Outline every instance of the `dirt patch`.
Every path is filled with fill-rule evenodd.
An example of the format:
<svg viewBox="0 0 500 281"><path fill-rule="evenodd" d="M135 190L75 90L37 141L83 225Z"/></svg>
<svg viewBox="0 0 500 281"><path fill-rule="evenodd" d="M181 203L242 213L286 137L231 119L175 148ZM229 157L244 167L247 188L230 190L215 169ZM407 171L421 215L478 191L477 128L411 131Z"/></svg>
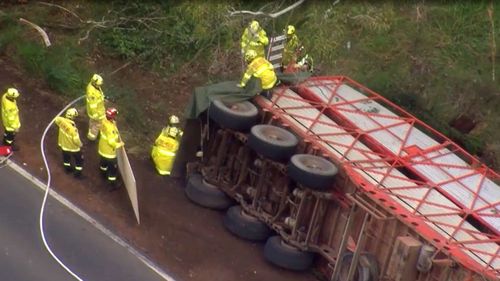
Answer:
<svg viewBox="0 0 500 281"><path fill-rule="evenodd" d="M183 193L183 180L161 177L157 175L147 155L131 156L131 164L134 169L138 184L141 225L137 225L124 188L114 192L109 192L105 182L100 176L98 169L98 160L96 143L89 143L84 137L84 178L78 181L70 175L65 174L61 164L61 155L56 146L56 129L50 129L47 139L47 153L52 173L54 189L116 233L168 272L182 280L278 280L316 280L310 273L295 273L279 269L269 264L264 260L262 252L263 245L244 241L236 238L224 230L222 223L223 213L203 209L188 202ZM40 154L39 141L45 127L64 105L65 101L50 91L42 81L32 78L22 72L9 58L0 56L0 84L4 87L15 86L22 92L18 102L20 110L22 127L16 141L22 149L13 156L14 160L43 181L47 178ZM201 78L175 77L177 85L170 80L161 82L155 77L136 69L131 69L112 76L115 80L127 79L129 83L135 83L144 101L143 106L151 106L159 99L164 98L163 92L170 91L168 96L173 98L171 107L164 109L176 113L182 110L189 93L185 93ZM81 136L85 136L87 127L85 118L81 117L77 122ZM167 118L146 107L152 118Z"/></svg>

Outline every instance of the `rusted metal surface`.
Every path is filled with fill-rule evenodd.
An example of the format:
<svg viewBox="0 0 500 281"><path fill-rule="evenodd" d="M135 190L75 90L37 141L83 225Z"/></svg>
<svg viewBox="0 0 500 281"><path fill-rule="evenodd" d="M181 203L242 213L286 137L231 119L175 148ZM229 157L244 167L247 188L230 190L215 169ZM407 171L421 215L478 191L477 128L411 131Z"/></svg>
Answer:
<svg viewBox="0 0 500 281"><path fill-rule="evenodd" d="M499 251L484 248L496 248L500 240L494 231L482 232L467 224L468 213L444 213L440 211L457 209L455 202L437 189L427 188L427 193L420 197L414 192L427 183L421 177L415 178L417 172L385 149L384 138L374 139L369 132L363 132L363 125L349 124L344 121L346 111L351 118L357 111L349 107L342 115L335 112L341 108L360 103L378 108L379 112L359 109L360 114L376 114L383 110L376 104L366 102L375 96L370 92L369 98L343 101L334 92L343 88L342 79L327 77L329 95L322 95L326 100L311 99L309 86L326 88L322 80L309 81L297 88L300 94L285 87L277 88L271 101L258 96L255 101L261 109L261 122L286 128L301 138L296 153L307 153L325 157L337 165L340 169L331 189L326 192L313 191L290 180L287 175L286 163L275 162L258 155L246 146L247 134L223 129L211 124L205 142L209 147L203 161L198 165L190 166L200 169L207 181L219 187L241 204L244 212L266 223L279 234L286 243L302 250L316 252L326 260L324 271L333 281L340 269L338 259L347 251L354 251L354 257L350 273L354 272L358 257L368 251L375 255L380 272L380 280L391 280L384 279L397 237L403 235L410 235L424 244L434 246L437 250L432 269L426 273L420 273L418 280L446 281L450 278L457 281L496 280L498 276ZM401 120L383 127L387 132L385 139L396 139L391 130L402 124ZM447 237L442 229L451 227L457 230ZM439 211L435 214L421 212L430 206ZM392 110L409 120L407 112ZM448 222L432 219L440 216L452 220ZM407 133L401 142L412 140ZM474 202L486 202L484 198L477 197ZM443 168L453 169L448 162ZM462 240L454 240L460 233ZM463 218L458 223L453 218ZM473 256L481 257L484 263ZM433 151L443 150L442 146ZM495 173L487 171L488 176ZM464 240L467 235L472 239ZM376 101L383 100L377 96ZM363 93L369 92L363 88Z"/></svg>

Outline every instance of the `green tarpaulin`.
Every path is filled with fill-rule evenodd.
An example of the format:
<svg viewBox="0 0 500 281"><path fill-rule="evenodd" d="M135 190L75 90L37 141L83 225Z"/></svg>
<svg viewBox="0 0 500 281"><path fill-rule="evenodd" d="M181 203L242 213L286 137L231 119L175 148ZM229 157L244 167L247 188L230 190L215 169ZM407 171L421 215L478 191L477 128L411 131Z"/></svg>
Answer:
<svg viewBox="0 0 500 281"><path fill-rule="evenodd" d="M227 81L196 88L185 111L185 119L192 119L196 118L209 107L210 103L214 100L219 99L229 103L235 103L251 99L262 91L260 79L252 78L247 84L245 88L236 87L239 81ZM299 83L312 75L308 72L301 72L289 74L277 73L278 79L284 84L292 84Z"/></svg>

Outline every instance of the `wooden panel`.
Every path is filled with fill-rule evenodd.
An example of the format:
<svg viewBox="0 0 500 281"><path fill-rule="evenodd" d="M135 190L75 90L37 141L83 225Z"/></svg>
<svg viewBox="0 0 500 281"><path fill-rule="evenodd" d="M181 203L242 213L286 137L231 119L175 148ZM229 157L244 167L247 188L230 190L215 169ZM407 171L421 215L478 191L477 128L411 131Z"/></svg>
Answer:
<svg viewBox="0 0 500 281"><path fill-rule="evenodd" d="M418 240L410 236L399 236L396 240L389 264L388 263L387 275L390 280L399 281L414 281L418 278L418 274L416 266L419 253L422 243Z"/></svg>

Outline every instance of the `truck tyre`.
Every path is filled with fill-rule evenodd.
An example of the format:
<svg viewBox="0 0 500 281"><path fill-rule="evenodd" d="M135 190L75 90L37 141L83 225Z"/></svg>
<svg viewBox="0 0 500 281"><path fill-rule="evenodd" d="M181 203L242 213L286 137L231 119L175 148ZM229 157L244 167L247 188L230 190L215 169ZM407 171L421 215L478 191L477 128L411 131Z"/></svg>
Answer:
<svg viewBox="0 0 500 281"><path fill-rule="evenodd" d="M288 245L284 243L280 236L271 236L267 241L264 248L264 255L267 260L275 265L286 269L298 271L302 271L307 269L313 264L314 254L311 252L302 251L292 246Z"/></svg>
<svg viewBox="0 0 500 281"><path fill-rule="evenodd" d="M228 209L226 214L223 220L224 225L230 232L239 237L247 240L254 241L261 241L265 240L272 234L272 230L263 222L252 216L247 214L242 210L241 206L233 206Z"/></svg>
<svg viewBox="0 0 500 281"><path fill-rule="evenodd" d="M286 161L295 151L298 141L297 137L288 131L282 128L270 125L256 125L251 128L250 135L248 139L248 145L256 152L267 158L277 161Z"/></svg>
<svg viewBox="0 0 500 281"><path fill-rule="evenodd" d="M211 185L204 181L202 175L197 173L195 173L190 175L185 189L185 193L188 198L193 202L203 207L219 210L223 210L227 208L232 205L232 200L224 192L220 190L215 186Z"/></svg>
<svg viewBox="0 0 500 281"><path fill-rule="evenodd" d="M374 256L370 254L361 254L359 258L357 267L352 280L357 281L378 281L378 277L379 273L378 266L377 262ZM353 253L347 251L340 259L341 267L336 281L342 281L347 280L350 265L351 265L353 257Z"/></svg>
<svg viewBox="0 0 500 281"><path fill-rule="evenodd" d="M288 174L291 179L313 190L323 191L331 187L338 169L334 164L322 157L308 154L296 154L291 157L288 167Z"/></svg>
<svg viewBox="0 0 500 281"><path fill-rule="evenodd" d="M211 104L209 108L209 117L222 127L238 131L246 131L250 128L257 123L258 115L258 110L256 106L250 102L246 101L235 103L230 103L224 102L220 100L214 100Z"/></svg>

